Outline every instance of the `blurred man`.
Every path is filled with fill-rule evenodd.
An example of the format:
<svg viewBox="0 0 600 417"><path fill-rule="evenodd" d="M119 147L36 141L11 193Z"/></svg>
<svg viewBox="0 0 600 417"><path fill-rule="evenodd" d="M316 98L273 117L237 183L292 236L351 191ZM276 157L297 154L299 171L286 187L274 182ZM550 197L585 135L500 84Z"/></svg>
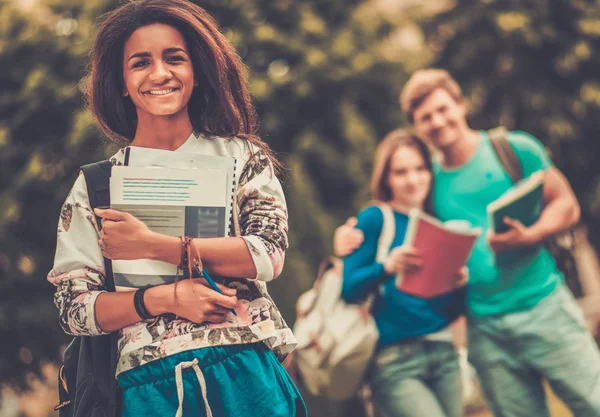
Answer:
<svg viewBox="0 0 600 417"><path fill-rule="evenodd" d="M504 219L510 230L501 234L495 234L488 223L486 207L514 185L498 158L486 132L471 129L466 121L467 110L461 89L455 80L445 70L429 69L415 72L403 89L400 99L402 108L419 136L440 152L434 164L434 211L441 220L465 220L484 230L469 259L470 281L467 290L469 358L477 370L490 407L496 417L514 417L549 416L542 380L547 380L555 392L568 406L576 417L600 417L600 354L586 326L582 313L567 289L552 257L543 244L546 239L578 222L580 211L575 195L563 174L555 168L538 140L525 132L510 132L506 137L520 160L524 179L536 171L544 171L543 210L537 222L528 227L513 219ZM360 245L362 237L350 221L338 229L334 238L335 252L341 256L346 255ZM496 261L495 254L508 251L520 251L521 255L511 257L509 262Z"/></svg>

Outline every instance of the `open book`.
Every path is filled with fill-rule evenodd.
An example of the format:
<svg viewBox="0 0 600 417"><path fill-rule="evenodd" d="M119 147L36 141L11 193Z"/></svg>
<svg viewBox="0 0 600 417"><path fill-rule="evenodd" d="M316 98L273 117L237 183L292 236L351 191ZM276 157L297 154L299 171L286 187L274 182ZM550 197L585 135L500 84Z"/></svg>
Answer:
<svg viewBox="0 0 600 417"><path fill-rule="evenodd" d="M481 232L480 228L473 229L469 226L464 230L456 230L446 226L441 222L419 210L413 209L409 215L409 221L404 244L416 249L423 262L423 267L417 272L396 276L396 287L406 293L425 298L432 298L453 291L457 281L456 274L465 264L469 257L476 240Z"/></svg>
<svg viewBox="0 0 600 417"><path fill-rule="evenodd" d="M543 170L534 173L527 178L520 181L507 191L499 198L487 206L489 226L497 233L502 233L509 230L509 226L504 223L504 218L507 217L520 221L524 226L531 226L538 219L542 209L543 180L544 174Z"/></svg>
<svg viewBox="0 0 600 417"><path fill-rule="evenodd" d="M232 188L226 171L215 169L183 169L152 167L114 166L111 173L110 186L111 208L130 213L142 221L153 231L169 236L216 237L226 237L229 229L227 211L230 206L228 189ZM131 290L148 285L156 285L175 282L177 272L176 265L160 261L145 259L136 260L112 260L114 280L117 291Z"/></svg>

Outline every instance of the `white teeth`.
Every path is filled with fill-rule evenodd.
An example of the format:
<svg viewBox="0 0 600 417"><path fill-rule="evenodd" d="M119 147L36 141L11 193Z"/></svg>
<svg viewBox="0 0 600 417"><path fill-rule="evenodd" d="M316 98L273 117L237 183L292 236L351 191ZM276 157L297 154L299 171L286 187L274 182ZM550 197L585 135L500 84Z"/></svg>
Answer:
<svg viewBox="0 0 600 417"><path fill-rule="evenodd" d="M158 90L148 91L149 94L156 95L162 95L170 93L176 90L172 88L173 89Z"/></svg>

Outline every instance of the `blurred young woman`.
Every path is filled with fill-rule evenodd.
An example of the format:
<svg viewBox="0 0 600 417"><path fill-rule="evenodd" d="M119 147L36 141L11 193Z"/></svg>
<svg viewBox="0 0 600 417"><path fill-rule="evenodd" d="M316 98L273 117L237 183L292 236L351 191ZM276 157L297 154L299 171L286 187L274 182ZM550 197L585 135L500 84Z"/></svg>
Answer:
<svg viewBox="0 0 600 417"><path fill-rule="evenodd" d="M457 273L456 291L431 299L423 299L400 291L396 286L394 276L419 269L423 263L416 250L403 244L408 223L408 211L415 208L431 213L432 166L428 147L421 141L401 128L388 134L377 148L371 186L373 197L376 203L359 213L356 227L365 238L359 248L345 258L342 297L348 302L360 301L370 294L378 294L372 310L380 335L378 347L368 378L376 405L382 408L387 417L462 417L462 395L461 380L457 358L448 326L464 311L464 285L467 279L465 269ZM396 233L392 248L383 264L376 261L378 241L383 227L383 215L378 205L387 204L392 208L395 219Z"/></svg>
<svg viewBox="0 0 600 417"><path fill-rule="evenodd" d="M123 416L287 416L306 415L302 398L280 362L295 346L295 340L266 290L265 283L280 275L287 246L287 211L283 192L275 173L278 164L267 145L256 136L256 117L246 82L243 64L232 45L219 31L217 24L203 9L186 0L134 0L105 15L89 56L90 70L85 86L87 105L105 134L119 144L175 151L235 157L240 169L236 186L232 237L207 239L171 237L151 232L142 222L128 214L112 210L91 211L84 176L80 174L62 208L54 267L47 278L58 288L55 297L64 330L69 334L91 336L120 331L117 376L123 391ZM204 278L195 278L144 289L141 298L148 317L144 320L134 306L134 292L106 292L103 256L114 260L148 258L181 265L188 251L208 273L226 277L221 294L209 288ZM111 158L112 165L122 165L124 156L121 150ZM102 234L98 232L95 215L102 217Z"/></svg>

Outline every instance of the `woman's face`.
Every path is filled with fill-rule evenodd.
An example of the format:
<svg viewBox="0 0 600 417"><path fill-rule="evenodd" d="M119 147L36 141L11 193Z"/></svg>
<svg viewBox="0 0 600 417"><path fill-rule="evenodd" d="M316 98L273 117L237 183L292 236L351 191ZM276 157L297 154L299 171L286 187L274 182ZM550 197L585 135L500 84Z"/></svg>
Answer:
<svg viewBox="0 0 600 417"><path fill-rule="evenodd" d="M388 182L392 195L392 201L397 204L409 208L423 208L423 204L429 193L431 186L432 174L428 169L423 157L416 147L404 145L399 147L390 158L390 167L388 177Z"/></svg>
<svg viewBox="0 0 600 417"><path fill-rule="evenodd" d="M187 105L191 97L194 87L194 71L186 43L181 33L173 27L165 24L153 24L136 29L124 45L123 72L125 87L123 94L130 97L136 108L139 122L148 117L175 116L183 114L187 115Z"/></svg>

